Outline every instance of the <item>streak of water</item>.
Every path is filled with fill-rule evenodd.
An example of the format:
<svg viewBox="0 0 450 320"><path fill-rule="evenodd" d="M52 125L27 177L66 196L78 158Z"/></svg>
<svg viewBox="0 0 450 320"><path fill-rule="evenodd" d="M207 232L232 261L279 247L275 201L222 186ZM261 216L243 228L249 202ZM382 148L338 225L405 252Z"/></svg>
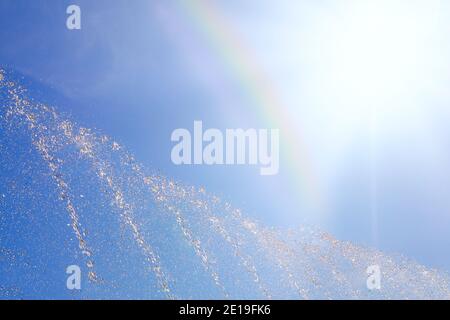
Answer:
<svg viewBox="0 0 450 320"><path fill-rule="evenodd" d="M8 82L6 86L11 97L12 105L8 110L6 114L7 118L16 117L24 119L31 133L32 141L33 146L38 150L49 169L52 177L58 187L60 200L65 202L66 208L71 220L71 226L78 240L80 250L87 259L86 264L89 270L88 276L93 281L97 281L97 276L94 270L94 263L92 259L92 252L89 248L84 237L79 217L70 196L70 188L60 173L59 168L64 161L52 155L52 149L58 148L58 138L48 134L48 127L42 123L38 123L38 113L43 111L49 113L54 119L57 115L45 106L38 104L34 105L29 100L25 98L25 89L16 85L12 82Z"/></svg>

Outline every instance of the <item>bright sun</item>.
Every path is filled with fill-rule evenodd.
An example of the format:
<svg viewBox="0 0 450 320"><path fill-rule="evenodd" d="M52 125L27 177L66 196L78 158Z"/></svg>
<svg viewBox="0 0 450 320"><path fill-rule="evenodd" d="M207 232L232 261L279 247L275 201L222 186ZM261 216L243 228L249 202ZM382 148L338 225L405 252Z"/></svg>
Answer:
<svg viewBox="0 0 450 320"><path fill-rule="evenodd" d="M436 79L435 75L440 62L444 60L439 49L439 0L426 1L382 0L358 0L356 1L344 1L331 13L324 17L327 22L327 26L320 25L318 32L314 32L315 42L317 46L316 61L320 88L315 88L336 104L342 104L351 109L358 108L362 109L375 103L380 112L401 108L407 104L408 99L422 91L430 89Z"/></svg>

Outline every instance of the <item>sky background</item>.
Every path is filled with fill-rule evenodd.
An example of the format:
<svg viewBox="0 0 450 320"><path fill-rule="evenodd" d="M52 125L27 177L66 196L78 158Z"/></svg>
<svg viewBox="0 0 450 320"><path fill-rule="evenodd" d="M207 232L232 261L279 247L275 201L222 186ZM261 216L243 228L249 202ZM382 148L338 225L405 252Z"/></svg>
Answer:
<svg viewBox="0 0 450 320"><path fill-rule="evenodd" d="M266 225L285 228L311 224L334 234L337 238L375 247L384 251L404 254L428 266L450 271L450 128L449 86L450 82L450 3L443 1L263 1L106 1L0 0L0 64L16 70L44 88L42 99L84 126L97 129L122 143L146 166L184 183L200 186L229 200L251 217ZM281 170L277 176L260 176L258 166L174 166L170 160L172 130L179 128L193 129L193 120L202 120L205 128L279 128L281 132ZM66 6L78 4L82 11L82 30L66 29ZM268 100L267 87L275 97L275 102Z"/></svg>

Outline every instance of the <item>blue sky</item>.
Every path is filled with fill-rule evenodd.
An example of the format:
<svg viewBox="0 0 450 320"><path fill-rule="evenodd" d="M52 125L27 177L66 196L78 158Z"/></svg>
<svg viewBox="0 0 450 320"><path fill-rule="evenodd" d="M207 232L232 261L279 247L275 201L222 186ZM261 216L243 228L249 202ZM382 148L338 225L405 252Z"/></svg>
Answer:
<svg viewBox="0 0 450 320"><path fill-rule="evenodd" d="M264 128L268 125L240 81L238 72L231 71L221 54L195 20L178 1L52 1L2 0L0 4L0 63L20 72L37 84L45 102L54 105L84 126L94 128L121 142L146 166L188 184L205 186L209 191L227 199L263 224L285 228L307 223L320 227L342 239L377 247L385 251L402 253L426 265L450 270L450 219L449 98L450 4L438 1L382 1L375 9L352 1L300 1L293 5L291 1L211 1L232 29L240 36L284 101L292 121L302 134L320 194L320 209L309 204L307 183L291 181L301 178L303 169L299 163L294 169L287 159L282 157L279 176L261 177L257 167L176 166L170 161L171 133L176 128L192 128L194 120L202 120L207 128ZM82 12L82 30L67 31L65 8L72 3L80 5ZM374 106L378 110L376 131L371 131L370 109ZM376 212L377 228L374 224L373 176L377 179ZM282 143L282 148L295 148L299 146Z"/></svg>

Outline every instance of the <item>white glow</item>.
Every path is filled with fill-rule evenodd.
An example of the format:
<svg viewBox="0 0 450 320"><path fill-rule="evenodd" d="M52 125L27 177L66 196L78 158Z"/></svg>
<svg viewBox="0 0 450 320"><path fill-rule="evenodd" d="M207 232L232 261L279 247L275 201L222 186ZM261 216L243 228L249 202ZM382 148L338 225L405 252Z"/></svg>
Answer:
<svg viewBox="0 0 450 320"><path fill-rule="evenodd" d="M335 194L346 194L340 188L367 178L372 181L371 202L377 202L377 177L380 172L384 175L409 176L413 171L424 172L447 172L448 154L442 140L446 138L435 124L436 118L450 117L450 35L450 5L448 1L430 0L329 0L323 1L279 1L284 7L268 12L264 19L257 15L260 25L255 29L255 22L246 18L243 22L247 37L254 41L253 45L270 73L288 107L291 120L297 124L300 139L304 140L315 174L318 178L324 202L330 200L330 207L326 210L330 216L334 209L331 203ZM353 166L357 171L367 167L367 176L352 177ZM374 207L370 214L376 218L378 209ZM380 202L387 195L380 191ZM379 185L382 190L384 181L380 178ZM373 231L376 237L376 220Z"/></svg>
<svg viewBox="0 0 450 320"><path fill-rule="evenodd" d="M331 15L325 17L330 20L325 33L315 35L326 44L318 54L317 62L322 65L318 68L323 81L321 92L337 102L353 108L357 105L361 109L376 102L378 110L401 108L412 96L429 89L430 84L435 80L435 73L440 61L444 60L439 51L439 1L369 0L348 1Z"/></svg>
<svg viewBox="0 0 450 320"><path fill-rule="evenodd" d="M377 125L381 128L380 133L388 136L396 131L427 131L427 123L433 101L447 99L442 93L446 92L447 76L449 69L447 40L446 29L449 23L440 8L440 0L349 0L336 2L334 7L317 8L317 14L302 28L308 32L300 41L298 51L302 51L302 63L298 72L302 75L309 107L307 116L312 127L307 129L315 136L314 132L319 130L319 141L323 140L322 147L330 141L330 153L345 152L346 147L360 137L367 134L373 114L377 115ZM319 122L320 129L315 128ZM305 118L304 112L301 117Z"/></svg>
<svg viewBox="0 0 450 320"><path fill-rule="evenodd" d="M330 169L322 175L330 177L341 169L336 168L352 166L351 157L357 152L367 152L362 145L368 148L371 193L373 238L376 243L377 231L377 174L390 166L401 170L401 163L408 163L413 158L420 158L423 164L432 159L439 163L444 157L430 120L437 105L449 100L447 96L442 94L448 84L449 58L447 29L449 23L445 12L440 11L440 0L352 0L336 2L334 7L319 8L320 13L313 20L312 27L307 25L308 34L307 41L301 44L301 49L308 51L305 65L308 72L303 78L308 87L308 133L313 143L316 162L321 171ZM391 150L404 150L403 154Z"/></svg>
<svg viewBox="0 0 450 320"><path fill-rule="evenodd" d="M335 54L334 72L336 76L336 80L344 86L343 91L350 90L371 97L387 97L397 94L403 94L416 85L420 77L426 76L427 66L433 57L428 56L430 48L430 42L437 16L434 10L432 1L418 3L392 0L378 0L376 1L356 1L348 11L348 16L342 26L334 31L337 42Z"/></svg>

